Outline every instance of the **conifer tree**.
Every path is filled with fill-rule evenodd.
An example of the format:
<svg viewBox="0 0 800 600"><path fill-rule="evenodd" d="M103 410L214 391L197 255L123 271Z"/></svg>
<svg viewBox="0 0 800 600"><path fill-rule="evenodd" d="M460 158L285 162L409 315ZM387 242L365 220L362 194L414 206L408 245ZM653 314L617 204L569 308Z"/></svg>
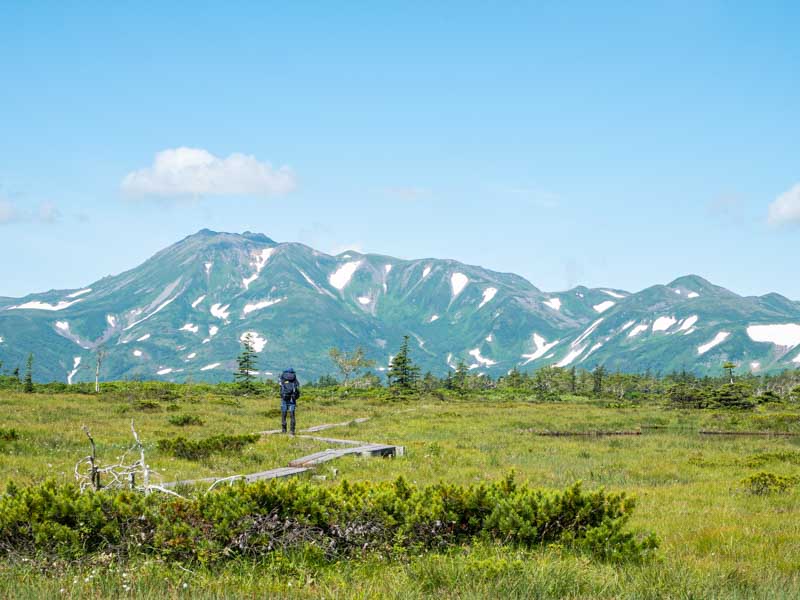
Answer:
<svg viewBox="0 0 800 600"><path fill-rule="evenodd" d="M257 356L253 348L251 336L248 333L242 341L243 350L237 357L237 370L234 376L235 383L241 392L246 393L250 393L255 392L255 386L254 382L255 378L254 373L257 368Z"/></svg>
<svg viewBox="0 0 800 600"><path fill-rule="evenodd" d="M592 373L593 383L593 391L594 395L601 395L603 390L603 382L606 371L604 365L598 365Z"/></svg>
<svg viewBox="0 0 800 600"><path fill-rule="evenodd" d="M27 359L23 390L26 393L32 393L34 390L32 375L33 361L33 354L31 353Z"/></svg>
<svg viewBox="0 0 800 600"><path fill-rule="evenodd" d="M574 365L570 370L569 382L570 388L570 393L574 395L577 393L577 377L576 368Z"/></svg>
<svg viewBox="0 0 800 600"><path fill-rule="evenodd" d="M392 359L387 375L390 387L401 390L409 390L414 387L419 377L419 368L411 359L409 355L409 336L405 335L399 351Z"/></svg>

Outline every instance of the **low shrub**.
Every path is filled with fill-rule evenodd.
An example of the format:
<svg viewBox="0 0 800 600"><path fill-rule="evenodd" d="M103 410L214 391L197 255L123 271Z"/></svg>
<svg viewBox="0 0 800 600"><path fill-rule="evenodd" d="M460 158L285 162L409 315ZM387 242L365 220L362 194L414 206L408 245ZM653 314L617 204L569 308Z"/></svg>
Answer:
<svg viewBox="0 0 800 600"><path fill-rule="evenodd" d="M231 453L240 452L247 445L255 443L261 437L257 434L247 434L243 435L219 435L197 440L190 440L181 436L170 439L160 439L157 443L158 449L173 456L190 460L200 460L208 457L216 453Z"/></svg>
<svg viewBox="0 0 800 600"><path fill-rule="evenodd" d="M328 488L297 480L279 480L233 485L189 500L160 494L145 496L129 491L90 491L80 494L75 487L51 482L23 489L10 488L0 499L0 555L14 553L47 559L57 556L73 559L104 553L148 555L160 560L208 564L296 551L311 552L323 561L377 554L388 557L484 542L524 547L558 544L610 561L638 561L650 556L658 544L654 536L624 531L635 505L624 493L584 492L579 483L561 492L547 492L516 484L511 476L496 483L464 486L441 483L424 487L411 485L401 478L393 482L339 483Z"/></svg>
<svg viewBox="0 0 800 600"><path fill-rule="evenodd" d="M770 462L785 462L796 465L800 465L800 452L796 451L778 451L776 452L766 452L753 455L744 461L746 466L755 467L759 467Z"/></svg>
<svg viewBox="0 0 800 600"><path fill-rule="evenodd" d="M796 485L798 478L778 475L770 472L763 471L744 478L741 482L746 492L755 495L767 495L779 493L784 493Z"/></svg>
<svg viewBox="0 0 800 600"><path fill-rule="evenodd" d="M18 431L14 428L6 428L0 427L0 441L13 441L18 440L20 436Z"/></svg>
<svg viewBox="0 0 800 600"><path fill-rule="evenodd" d="M169 416L168 421L171 425L180 426L185 426L196 425L200 426L204 425L204 421L199 417L195 415L183 414L178 415Z"/></svg>

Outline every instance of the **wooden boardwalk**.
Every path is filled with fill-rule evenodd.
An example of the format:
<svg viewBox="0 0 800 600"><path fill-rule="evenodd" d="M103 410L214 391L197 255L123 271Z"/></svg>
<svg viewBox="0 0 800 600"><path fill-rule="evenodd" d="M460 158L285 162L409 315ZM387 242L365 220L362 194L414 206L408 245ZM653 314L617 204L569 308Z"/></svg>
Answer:
<svg viewBox="0 0 800 600"><path fill-rule="evenodd" d="M390 445L308 435L298 435L300 437L348 447L327 449L310 455L291 460L288 466L280 467L262 472L224 477L210 477L191 480L184 480L165 483L160 486L169 489L177 486L204 483L211 484L210 489L219 484L243 480L247 482L289 477L311 471L316 466L341 457L349 455L371 457L391 457L402 456L404 452L404 446ZM343 427L365 422L369 418L359 418L352 421L341 423L317 425L300 431L307 433L313 433L337 427ZM281 430L260 431L259 435L272 435L281 433Z"/></svg>

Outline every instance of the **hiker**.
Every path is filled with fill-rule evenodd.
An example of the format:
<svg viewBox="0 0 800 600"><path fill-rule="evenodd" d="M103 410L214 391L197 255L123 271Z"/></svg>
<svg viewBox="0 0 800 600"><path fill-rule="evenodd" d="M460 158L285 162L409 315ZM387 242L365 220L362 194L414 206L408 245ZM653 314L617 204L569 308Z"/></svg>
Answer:
<svg viewBox="0 0 800 600"><path fill-rule="evenodd" d="M290 367L284 370L280 377L281 411L281 417L282 433L287 433L287 422L286 424L287 411L291 416L291 435L295 435L295 413L297 400L300 396L300 386L294 369Z"/></svg>

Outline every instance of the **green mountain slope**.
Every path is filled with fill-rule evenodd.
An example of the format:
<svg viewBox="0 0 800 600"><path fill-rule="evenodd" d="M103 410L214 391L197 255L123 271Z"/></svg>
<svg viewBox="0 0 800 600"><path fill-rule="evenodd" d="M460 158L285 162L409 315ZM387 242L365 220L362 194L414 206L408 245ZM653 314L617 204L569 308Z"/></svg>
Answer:
<svg viewBox="0 0 800 600"><path fill-rule="evenodd" d="M362 345L383 371L405 334L416 343L414 357L425 369L441 375L463 359L474 371L501 375L516 367L527 369L552 364L590 368L601 363L612 369L665 371L681 367L699 372L716 371L725 358L745 363L755 371L799 367L800 305L776 294L746 299L693 275L635 293L610 288L592 289L581 287L558 293L544 293L523 278L445 259L402 260L382 255L348 252L333 257L298 243L278 243L261 234L230 234L203 230L160 252L138 267L80 289L51 291L18 299L0 298L0 358L6 370L23 365L29 352L34 352L37 380L85 381L93 378L96 352L104 351L103 378L230 380L243 335L250 334L258 350L260 375L268 378L287 365L295 366L307 378L333 371L326 351L333 346L349 350Z"/></svg>

